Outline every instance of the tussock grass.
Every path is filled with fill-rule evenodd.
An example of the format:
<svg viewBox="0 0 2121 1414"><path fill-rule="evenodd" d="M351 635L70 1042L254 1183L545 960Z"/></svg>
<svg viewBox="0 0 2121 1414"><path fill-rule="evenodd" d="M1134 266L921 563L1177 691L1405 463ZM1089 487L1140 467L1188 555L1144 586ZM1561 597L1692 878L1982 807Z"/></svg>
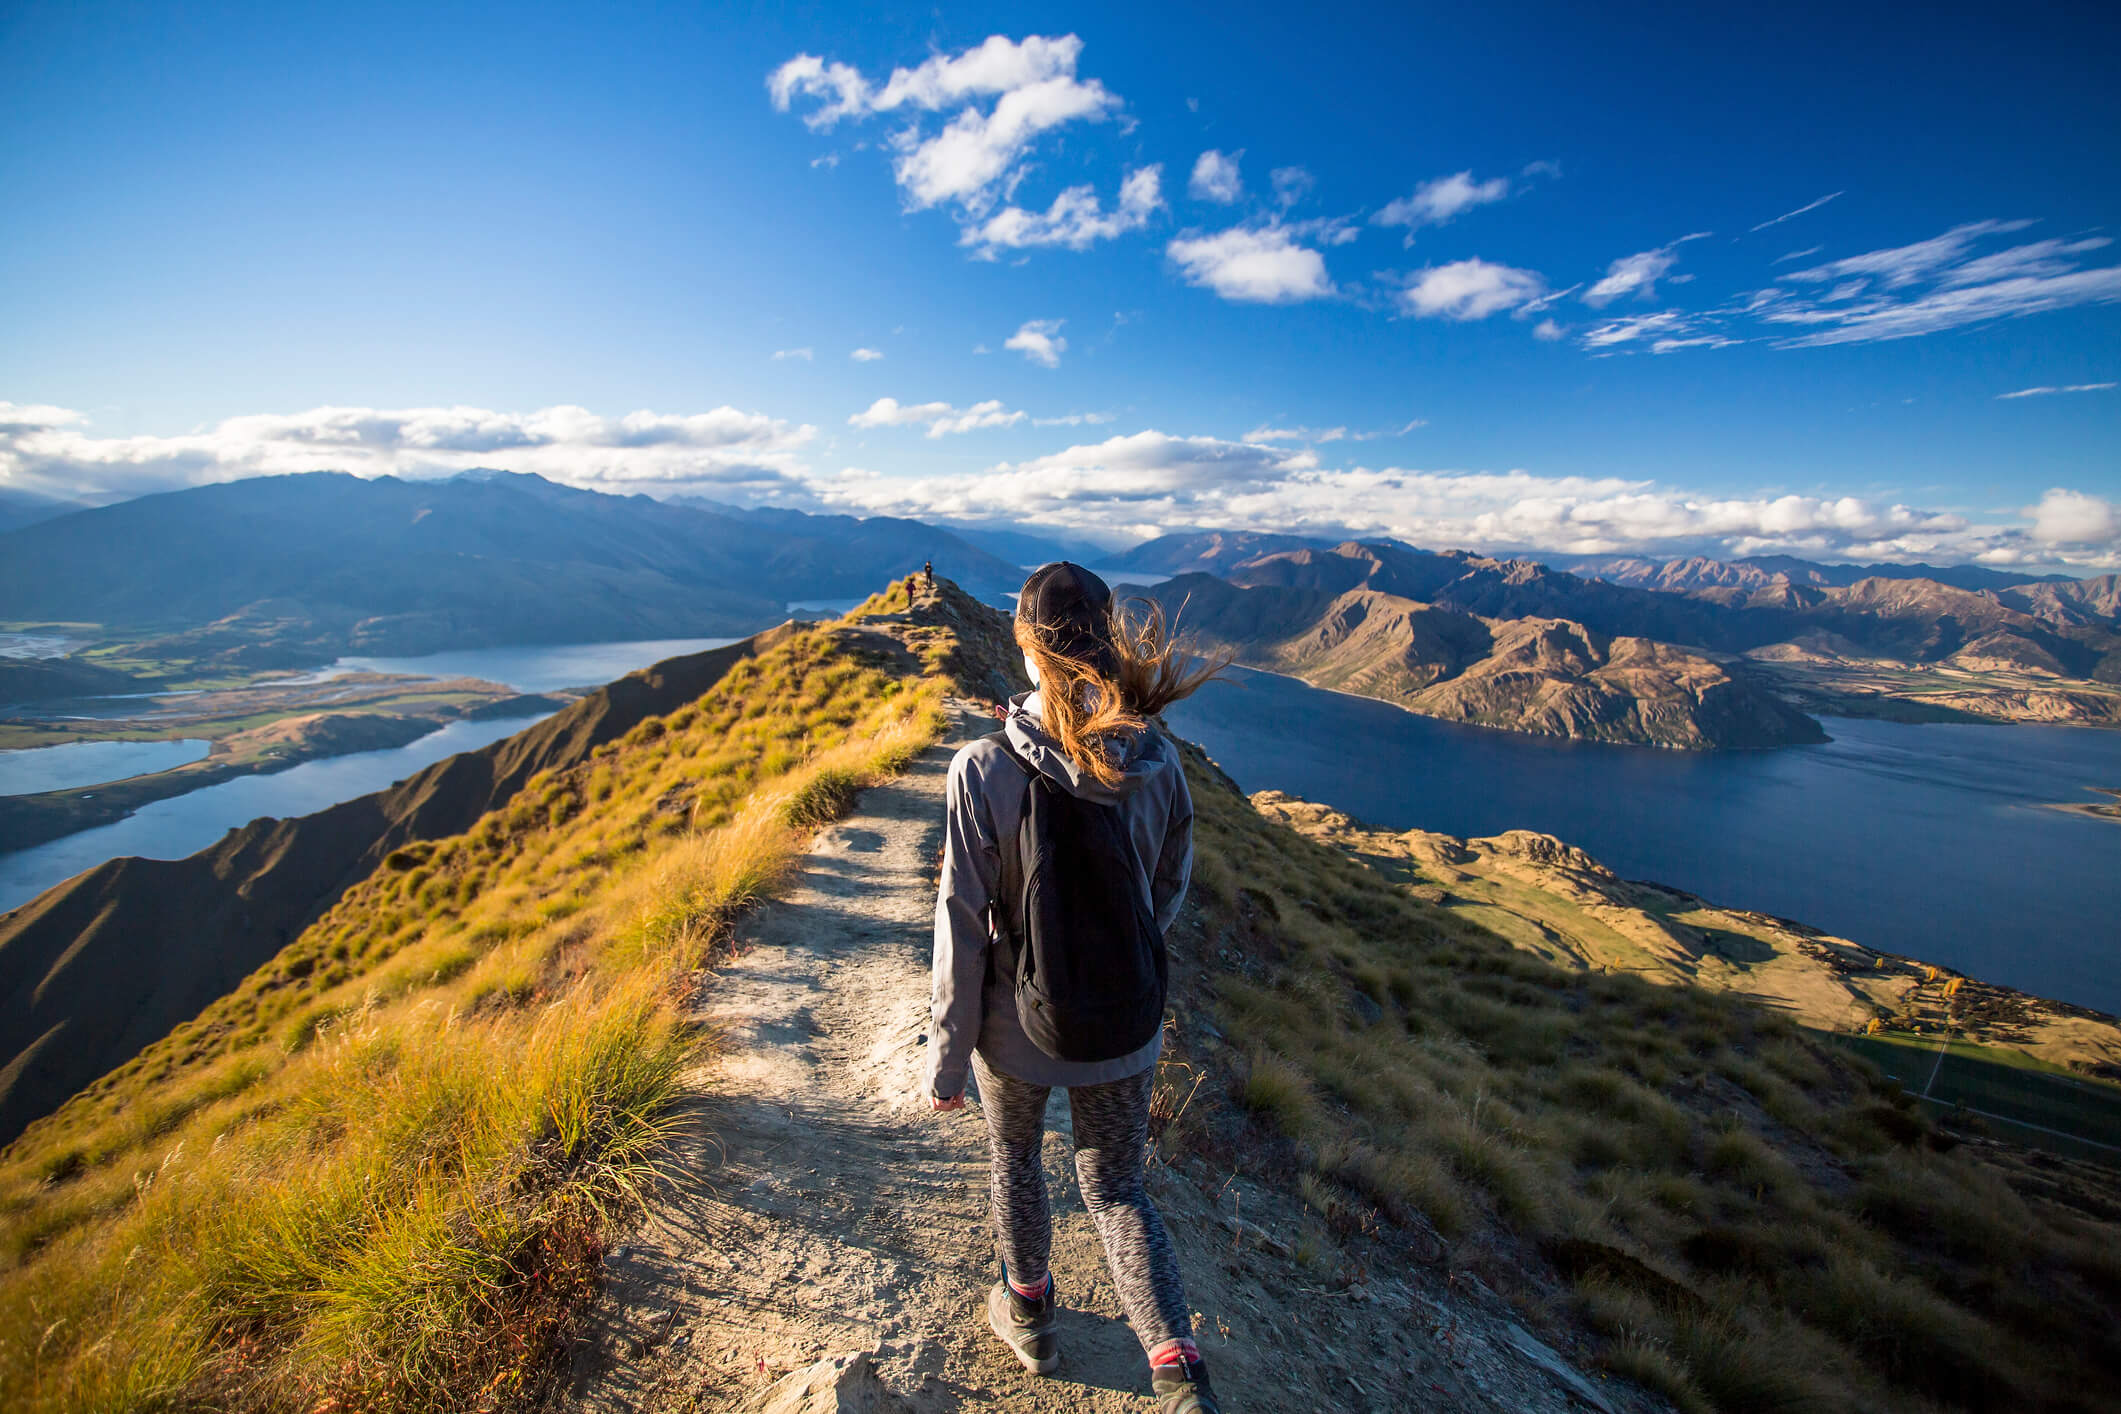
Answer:
<svg viewBox="0 0 2121 1414"><path fill-rule="evenodd" d="M2109 1314L2121 1291L2121 1194L2104 1171L2048 1159L2013 1169L1999 1152L1944 1136L1892 1083L1828 1042L1743 999L1555 965L1255 810L1196 752L1187 752L1195 802L1202 999L1234 1054L1225 1059L1231 1122L1198 1141L1215 1158L1260 1175L1264 1154L1328 1221L1325 1232L1361 1231L1378 1220L1451 1238L1453 1258L1532 1311L1571 1313L1594 1337L1588 1358L1695 1411L2088 1410L2121 1381L2121 1343Z"/></svg>
<svg viewBox="0 0 2121 1414"><path fill-rule="evenodd" d="M693 705L642 724L576 768L543 774L461 836L404 847L228 997L25 1133L0 1158L0 1399L22 1410L522 1407L544 1398L568 1331L591 1295L605 1237L656 1180L679 1076L707 1044L687 1020L683 1000L741 909L772 889L814 825L844 810L859 787L901 768L940 732L942 684L883 672L829 627L799 634L735 669Z"/></svg>

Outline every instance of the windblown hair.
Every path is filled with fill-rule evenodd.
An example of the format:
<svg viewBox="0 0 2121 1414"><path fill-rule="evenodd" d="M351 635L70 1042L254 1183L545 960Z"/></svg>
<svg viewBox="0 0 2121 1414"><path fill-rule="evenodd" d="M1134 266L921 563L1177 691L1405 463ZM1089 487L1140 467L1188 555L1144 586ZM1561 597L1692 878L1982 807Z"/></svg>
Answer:
<svg viewBox="0 0 2121 1414"><path fill-rule="evenodd" d="M1109 620L1117 670L1116 681L1089 661L1060 651L1046 633L1019 617L1014 624L1016 641L1038 667L1044 728L1083 773L1106 787L1116 786L1122 778L1120 765L1109 748L1114 739L1143 728L1173 703L1188 696L1231 664L1233 653L1199 654L1191 643L1171 633L1161 604L1138 598L1113 607Z"/></svg>

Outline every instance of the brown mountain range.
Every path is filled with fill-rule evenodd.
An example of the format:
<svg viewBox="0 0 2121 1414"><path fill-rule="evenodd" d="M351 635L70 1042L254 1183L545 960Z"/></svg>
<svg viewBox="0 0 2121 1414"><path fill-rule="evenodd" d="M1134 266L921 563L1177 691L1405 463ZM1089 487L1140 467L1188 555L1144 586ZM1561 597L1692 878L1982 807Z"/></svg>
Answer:
<svg viewBox="0 0 2121 1414"><path fill-rule="evenodd" d="M1152 591L1169 609L1189 599L1188 623L1247 662L1396 702L1428 715L1518 730L1682 747L1761 746L1820 739L1803 710L1935 720L2029 720L2121 725L2121 624L2104 613L2119 597L2111 578L1971 590L1920 578L1869 577L1844 585L1824 585L1712 560L1673 562L1663 590L1615 584L1529 561L1419 550L1389 540L1280 550L1226 563L1242 546L1226 539L1197 547L1208 562L1225 563L1220 580L1185 574ZM1174 546L1166 558L1182 562L1190 546Z"/></svg>

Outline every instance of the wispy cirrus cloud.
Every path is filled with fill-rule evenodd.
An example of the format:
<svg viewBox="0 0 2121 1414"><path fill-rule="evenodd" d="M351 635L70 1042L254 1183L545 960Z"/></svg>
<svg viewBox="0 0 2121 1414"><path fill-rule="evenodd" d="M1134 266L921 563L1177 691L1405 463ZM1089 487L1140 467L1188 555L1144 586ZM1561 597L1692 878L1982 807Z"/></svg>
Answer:
<svg viewBox="0 0 2121 1414"><path fill-rule="evenodd" d="M1070 186L1042 210L1012 204L1042 140L1073 124L1104 122L1122 111L1122 101L1096 80L1076 73L1084 42L1074 34L1014 39L999 35L955 54L939 54L878 84L851 66L805 52L783 63L766 79L770 101L781 112L808 105L802 121L817 132L883 115L904 115L908 124L887 139L894 177L910 210L948 207L961 227L961 242L979 254L1037 246L1079 249L1139 227L1160 202L1160 167L1129 174L1110 213L1088 185Z"/></svg>
<svg viewBox="0 0 2121 1414"><path fill-rule="evenodd" d="M1783 214L1762 222L1750 228L1749 233L1756 233L1816 210L1839 197L1845 192L1836 191Z"/></svg>
<svg viewBox="0 0 2121 1414"><path fill-rule="evenodd" d="M1012 426L1027 421L1028 413L1007 409L1000 400L986 400L962 409L940 401L905 406L889 396L877 399L868 409L848 417L849 425L863 429L924 424L931 439L989 428Z"/></svg>
<svg viewBox="0 0 2121 1414"><path fill-rule="evenodd" d="M1414 232L1423 227L1444 225L1470 209L1504 200L1510 195L1511 187L1507 178L1497 177L1475 182L1469 169L1420 183L1409 196L1392 201L1371 216L1371 223L1379 226L1408 228L1404 243L1410 247L1414 242Z"/></svg>
<svg viewBox="0 0 2121 1414"><path fill-rule="evenodd" d="M1679 247L1689 242L1706 238L1710 232L1695 232L1659 247L1617 259L1609 264L1606 274L1581 294L1582 301L1596 308L1601 308L1625 296L1653 297L1659 280L1671 279L1677 282L1691 277L1673 277L1669 274L1677 262Z"/></svg>
<svg viewBox="0 0 2121 1414"><path fill-rule="evenodd" d="M1282 427L1263 424L1244 434L1243 441L1250 443L1297 442L1328 444L1344 440L1365 441L1404 435L1426 425L1426 420L1416 418L1395 427L1369 430L1352 430L1345 426L1314 428L1304 426Z"/></svg>
<svg viewBox="0 0 2121 1414"><path fill-rule="evenodd" d="M2112 390L2121 384L2113 381L2079 384L2043 386L2035 386L1995 395L1997 400L2010 400L2070 393L2093 392Z"/></svg>
<svg viewBox="0 0 2121 1414"><path fill-rule="evenodd" d="M772 360L777 361L795 360L810 361L814 360L814 349L810 347L798 347L776 350L771 356Z"/></svg>
<svg viewBox="0 0 2121 1414"><path fill-rule="evenodd" d="M2110 238L2098 235L2045 239L1976 254L1983 242L2025 230L2033 221L2016 219L1967 222L1927 240L1871 251L1787 272L1775 285L1752 293L1742 305L1742 313L1781 332L1774 345L1784 348L1890 341L2083 305L2121 302L2121 265L2085 266L2082 258L2111 244Z"/></svg>

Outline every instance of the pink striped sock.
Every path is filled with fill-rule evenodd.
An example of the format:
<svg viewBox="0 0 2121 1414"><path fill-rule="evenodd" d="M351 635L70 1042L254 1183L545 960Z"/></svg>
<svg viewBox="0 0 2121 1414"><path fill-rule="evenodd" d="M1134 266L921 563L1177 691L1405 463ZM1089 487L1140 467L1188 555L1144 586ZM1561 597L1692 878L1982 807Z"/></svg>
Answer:
<svg viewBox="0 0 2121 1414"><path fill-rule="evenodd" d="M1152 1369L1163 1366L1195 1363L1200 1360L1199 1348L1191 1338L1175 1337L1157 1345L1149 1351L1148 1359Z"/></svg>
<svg viewBox="0 0 2121 1414"><path fill-rule="evenodd" d="M1052 1276L1050 1272L1040 1282L1027 1286L1016 1281L1013 1277L1008 1280L1008 1284L1015 1293L1025 1299L1034 1301L1042 1299L1050 1289L1052 1284Z"/></svg>

